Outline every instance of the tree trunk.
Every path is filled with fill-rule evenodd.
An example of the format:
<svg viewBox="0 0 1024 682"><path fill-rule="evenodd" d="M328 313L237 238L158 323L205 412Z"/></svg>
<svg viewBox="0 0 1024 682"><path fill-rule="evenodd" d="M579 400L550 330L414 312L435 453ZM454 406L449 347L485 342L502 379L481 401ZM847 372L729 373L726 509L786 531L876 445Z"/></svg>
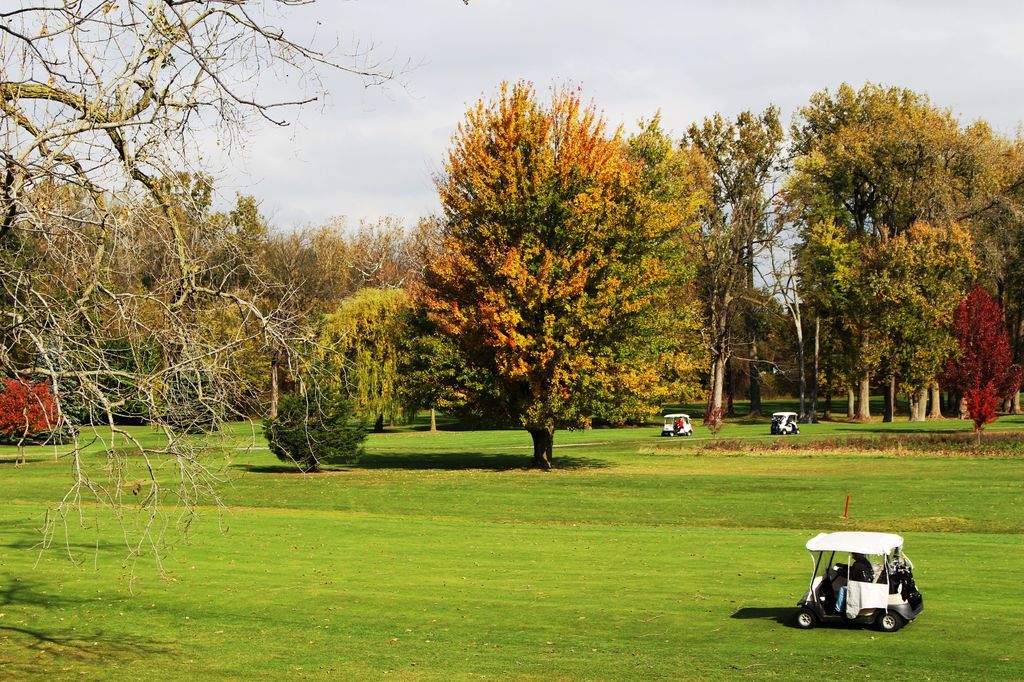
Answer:
<svg viewBox="0 0 1024 682"><path fill-rule="evenodd" d="M819 387L820 347L820 318L816 316L815 321L814 346L813 363L812 371L813 371L811 390L811 403L809 423L817 423Z"/></svg>
<svg viewBox="0 0 1024 682"><path fill-rule="evenodd" d="M1022 411L1019 392L1015 392L1011 397L1011 414L1018 415L1024 413Z"/></svg>
<svg viewBox="0 0 1024 682"><path fill-rule="evenodd" d="M751 343L751 358L749 362L749 404L748 417L757 417L761 416L761 390L760 379L759 358L756 332L752 332Z"/></svg>
<svg viewBox="0 0 1024 682"><path fill-rule="evenodd" d="M712 369L712 384L708 402L708 408L705 416L704 423L707 424L710 416L716 409L721 414L723 394L723 387L725 375L725 358L723 354L713 360Z"/></svg>
<svg viewBox="0 0 1024 682"><path fill-rule="evenodd" d="M943 417L941 409L941 391L937 382L934 382L930 389L930 411L928 415L928 419L940 419Z"/></svg>
<svg viewBox="0 0 1024 682"><path fill-rule="evenodd" d="M735 371L734 364L731 359L727 359L726 364L726 381L725 385L726 395L726 415L730 417L735 417L734 398L734 375Z"/></svg>
<svg viewBox="0 0 1024 682"><path fill-rule="evenodd" d="M531 467L546 470L551 470L554 427L547 427L545 428L530 428L528 430L533 440L533 459L531 463Z"/></svg>
<svg viewBox="0 0 1024 682"><path fill-rule="evenodd" d="M883 394L883 400L882 423L888 423L893 421L893 402L891 394L887 384L886 388Z"/></svg>
<svg viewBox="0 0 1024 682"><path fill-rule="evenodd" d="M857 405L857 413L856 417L857 421L867 422L871 420L870 405L870 378L866 373L859 382L859 393Z"/></svg>
<svg viewBox="0 0 1024 682"><path fill-rule="evenodd" d="M918 390L915 394L911 394L911 413L910 417L911 421L919 422L926 421L927 407L927 403L930 390L926 387Z"/></svg>
<svg viewBox="0 0 1024 682"><path fill-rule="evenodd" d="M755 314L755 303L748 301L746 305L746 324L750 342L750 349L748 365L749 385L748 395L749 399L748 417L759 417L762 409L758 341L758 320ZM753 291L755 287L754 275L755 271L754 260L755 245L752 232L750 232L747 239L745 259L747 286L748 290Z"/></svg>
<svg viewBox="0 0 1024 682"><path fill-rule="evenodd" d="M855 394L854 389L850 386L847 393L847 419L852 420L855 418Z"/></svg>
<svg viewBox="0 0 1024 682"><path fill-rule="evenodd" d="M745 415L749 417L761 417L761 368L757 366L759 362L757 338L751 348L751 399L751 409Z"/></svg>
<svg viewBox="0 0 1024 682"><path fill-rule="evenodd" d="M437 431L436 420L436 412L435 408L431 407L430 412L430 432L433 433Z"/></svg>
<svg viewBox="0 0 1024 682"><path fill-rule="evenodd" d="M269 416L272 420L278 416L279 391L279 376L280 350L274 349L271 356L270 369L270 397Z"/></svg>
<svg viewBox="0 0 1024 682"><path fill-rule="evenodd" d="M883 422L892 423L896 412L896 380L895 376L891 376L888 381L885 396L883 416Z"/></svg>
<svg viewBox="0 0 1024 682"><path fill-rule="evenodd" d="M373 431L375 433L383 433L384 429L384 416L379 414L374 424Z"/></svg>
<svg viewBox="0 0 1024 682"><path fill-rule="evenodd" d="M799 389L799 406L798 419L802 421L806 422L806 395L807 391L806 372L806 363L802 324L796 324Z"/></svg>

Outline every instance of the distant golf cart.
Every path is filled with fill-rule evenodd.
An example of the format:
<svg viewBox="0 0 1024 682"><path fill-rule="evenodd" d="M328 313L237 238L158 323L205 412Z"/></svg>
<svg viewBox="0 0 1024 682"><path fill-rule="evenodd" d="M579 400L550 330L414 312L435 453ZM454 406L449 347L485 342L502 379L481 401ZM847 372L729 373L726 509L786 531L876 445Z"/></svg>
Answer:
<svg viewBox="0 0 1024 682"><path fill-rule="evenodd" d="M923 612L923 599L915 584L912 573L913 565L902 552L903 538L895 534L864 532L835 532L820 534L808 541L805 547L811 552L814 569L808 591L798 603L797 626L808 630L819 624L839 623L873 625L883 632L894 632Z"/></svg>
<svg viewBox="0 0 1024 682"><path fill-rule="evenodd" d="M799 434L799 427L797 421L798 414L794 412L777 412L772 414L771 435L792 435Z"/></svg>
<svg viewBox="0 0 1024 682"><path fill-rule="evenodd" d="M692 435L693 429L689 415L685 414L668 414L663 416L664 422L663 429L661 435L670 437L679 436L688 436Z"/></svg>

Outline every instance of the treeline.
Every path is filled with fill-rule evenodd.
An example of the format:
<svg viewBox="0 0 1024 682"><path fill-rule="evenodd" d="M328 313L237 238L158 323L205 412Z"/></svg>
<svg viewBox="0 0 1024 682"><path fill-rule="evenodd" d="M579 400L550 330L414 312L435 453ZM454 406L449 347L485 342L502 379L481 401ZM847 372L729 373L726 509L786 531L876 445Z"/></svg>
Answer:
<svg viewBox="0 0 1024 682"><path fill-rule="evenodd" d="M280 395L339 391L359 416L378 428L407 419L419 409L440 409L485 422L525 426L534 436L536 462L548 462L555 428L643 420L662 403L706 399L709 421L734 411L733 398L743 396L758 415L763 393L793 392L804 419L829 418L833 398L847 396L849 418L868 419L870 394L885 395L884 419L894 419L897 394L907 394L913 419L939 416L942 403L955 412L959 390L942 384L948 361L958 353L953 312L975 282L989 290L1001 305L1015 361L1024 354L1024 140L999 134L983 121L966 123L919 92L871 84L816 93L786 127L777 108L706 118L675 138L654 116L631 135L613 129L575 91L555 90L543 101L528 84L508 84L470 109L455 136L438 179L443 212L408 226L394 219L283 230L269 226L254 196L239 196L231 211L212 210L213 179L185 172L162 177L158 194L120 196L101 226L91 225L85 188L53 181L32 188L28 203L54 217L46 233L7 231L2 235L6 263L33 277L33 290L54 299L82 294L83 280L112 293L73 327L45 316L74 309L73 301L33 308L7 276L5 309L41 316L54 339L41 345L9 329L4 345L7 373L48 383L61 401L62 416L77 423L152 422L200 430L229 417L276 415ZM1020 412L1016 390L1006 390L1004 410ZM95 239L109 240L96 271Z"/></svg>

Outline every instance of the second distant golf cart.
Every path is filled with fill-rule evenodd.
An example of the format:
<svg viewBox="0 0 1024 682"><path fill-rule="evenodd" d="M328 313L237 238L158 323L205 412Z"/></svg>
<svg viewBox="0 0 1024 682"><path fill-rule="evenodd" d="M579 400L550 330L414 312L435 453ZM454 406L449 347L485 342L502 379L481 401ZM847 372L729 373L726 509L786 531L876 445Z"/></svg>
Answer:
<svg viewBox="0 0 1024 682"><path fill-rule="evenodd" d="M668 414L663 416L664 422L663 429L661 435L670 437L679 436L688 436L692 435L693 429L689 415L685 414Z"/></svg>
<svg viewBox="0 0 1024 682"><path fill-rule="evenodd" d="M794 412L777 412L772 414L771 435L792 435L799 434L799 427L797 421L798 415Z"/></svg>

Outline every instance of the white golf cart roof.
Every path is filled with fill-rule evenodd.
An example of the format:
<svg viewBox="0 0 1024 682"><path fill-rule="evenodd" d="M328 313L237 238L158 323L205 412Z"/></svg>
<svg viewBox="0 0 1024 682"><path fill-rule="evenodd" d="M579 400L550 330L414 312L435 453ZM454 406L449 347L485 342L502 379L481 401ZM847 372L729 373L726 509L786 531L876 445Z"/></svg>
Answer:
<svg viewBox="0 0 1024 682"><path fill-rule="evenodd" d="M893 550L903 546L903 537L894 534L871 532L834 532L832 533L821 533L807 542L806 547L810 552L821 552L826 551L847 552L863 554L882 555L892 554Z"/></svg>
<svg viewBox="0 0 1024 682"><path fill-rule="evenodd" d="M667 414L662 417L665 419L675 419L679 418L690 419L690 417L688 414L674 413L672 414Z"/></svg>
<svg viewBox="0 0 1024 682"><path fill-rule="evenodd" d="M771 415L774 417L796 417L798 413L794 412L776 412Z"/></svg>

